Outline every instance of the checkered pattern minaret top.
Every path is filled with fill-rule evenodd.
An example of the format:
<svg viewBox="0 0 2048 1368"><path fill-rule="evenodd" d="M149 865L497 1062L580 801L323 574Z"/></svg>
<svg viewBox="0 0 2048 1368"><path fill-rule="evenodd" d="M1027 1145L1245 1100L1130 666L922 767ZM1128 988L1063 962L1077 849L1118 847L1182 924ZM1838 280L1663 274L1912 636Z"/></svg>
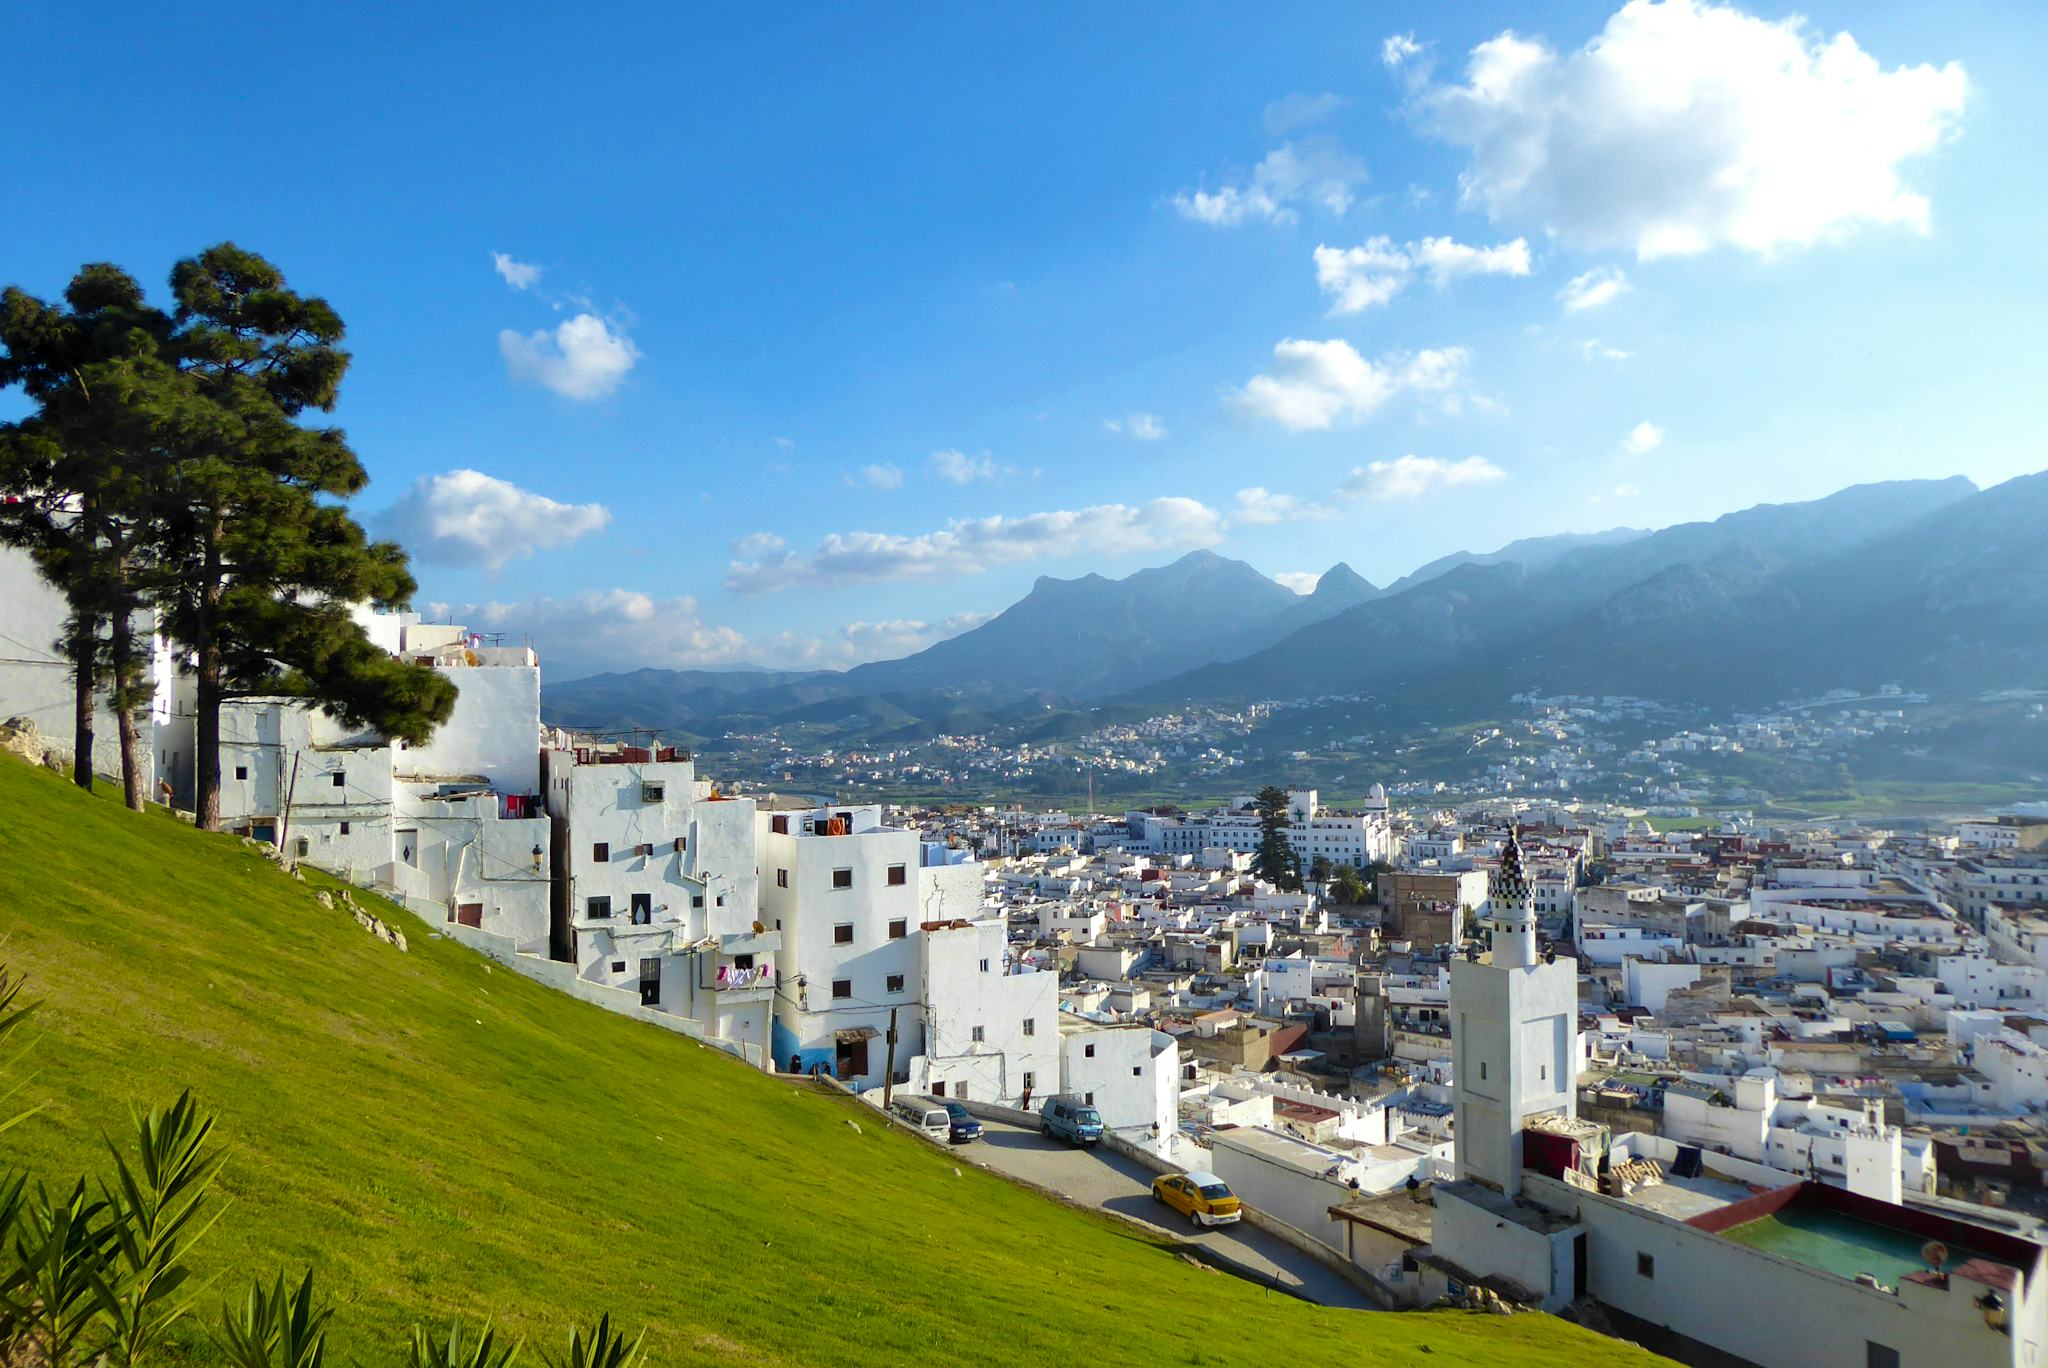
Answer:
<svg viewBox="0 0 2048 1368"><path fill-rule="evenodd" d="M1489 880L1488 892L1489 910L1495 917L1506 918L1527 910L1532 906L1532 890L1523 868L1519 846L1512 829L1501 854L1498 867Z"/></svg>

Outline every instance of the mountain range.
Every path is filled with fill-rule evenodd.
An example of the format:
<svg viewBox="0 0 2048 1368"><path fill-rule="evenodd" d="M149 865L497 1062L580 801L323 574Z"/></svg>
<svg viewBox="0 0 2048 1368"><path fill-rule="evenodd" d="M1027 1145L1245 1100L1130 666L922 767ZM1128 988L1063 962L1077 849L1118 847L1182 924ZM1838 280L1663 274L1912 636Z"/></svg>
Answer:
<svg viewBox="0 0 2048 1368"><path fill-rule="evenodd" d="M548 686L543 708L550 721L587 728L645 726L702 736L741 726L813 721L876 740L1051 723L1096 708L1135 715L1181 704L1365 693L1426 710L1499 700L1521 691L1635 695L1707 705L1759 705L1814 690L1896 683L1947 691L2035 685L2048 676L2048 563L2038 544L2048 520L2048 471L1980 491L1964 477L1856 485L1815 501L1761 505L1702 523L1523 539L1493 552L1446 555L1380 590L1341 562L1301 596L1241 563L1203 550L1126 577L1040 578L1025 597L979 627L907 657L834 672L636 670Z"/></svg>

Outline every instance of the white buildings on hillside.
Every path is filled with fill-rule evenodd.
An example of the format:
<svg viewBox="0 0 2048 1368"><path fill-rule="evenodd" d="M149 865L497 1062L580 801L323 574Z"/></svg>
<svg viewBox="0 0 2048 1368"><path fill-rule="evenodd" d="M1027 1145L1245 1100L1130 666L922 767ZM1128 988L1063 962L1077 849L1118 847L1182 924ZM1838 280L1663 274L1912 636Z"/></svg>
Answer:
<svg viewBox="0 0 2048 1368"><path fill-rule="evenodd" d="M1174 1038L1143 1023L1101 1023L1068 1012L1058 1016L1059 1092L1097 1107L1105 1127L1131 1142L1169 1157L1178 1124L1178 1105L1181 1085L1179 1048Z"/></svg>
<svg viewBox="0 0 2048 1368"><path fill-rule="evenodd" d="M1362 869L1375 860L1388 860L1392 849L1384 788L1375 785L1372 797L1357 812L1343 813L1322 811L1315 790L1289 792L1290 816L1286 836L1305 874L1319 857L1333 867L1347 865ZM1260 817L1250 798L1239 798L1226 810L1178 819L1140 811L1127 814L1125 848L1137 853L1198 857L1207 849L1224 849L1248 854L1257 850L1262 836Z"/></svg>
<svg viewBox="0 0 2048 1368"><path fill-rule="evenodd" d="M914 935L920 958L923 1051L908 1066L908 1087L941 1098L972 1099L1017 1107L1060 1090L1058 973L1011 969L1002 918L925 923Z"/></svg>

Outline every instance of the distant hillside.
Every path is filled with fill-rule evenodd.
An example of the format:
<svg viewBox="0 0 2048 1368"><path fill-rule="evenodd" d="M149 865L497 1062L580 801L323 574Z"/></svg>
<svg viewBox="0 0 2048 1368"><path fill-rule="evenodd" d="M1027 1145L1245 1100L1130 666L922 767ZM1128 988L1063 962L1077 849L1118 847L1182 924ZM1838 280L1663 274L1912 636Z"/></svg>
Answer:
<svg viewBox="0 0 2048 1368"><path fill-rule="evenodd" d="M125 1131L130 1103L167 1100L185 1086L220 1117L227 1213L196 1254L200 1275L233 1274L206 1294L164 1361L209 1366L222 1361L201 1327L255 1275L296 1277L310 1262L337 1309L330 1363L393 1363L406 1327L460 1316L553 1351L563 1326L608 1310L631 1331L647 1327L650 1364L979 1364L1327 1362L1350 1357L1450 1365L1569 1363L1589 1368L1657 1360L1543 1315L1327 1311L1189 1264L1132 1227L1058 1204L890 1129L863 1105L769 1078L679 1036L607 1013L497 968L394 907L381 910L409 933L410 954L378 942L232 837L202 835L158 814L137 815L0 753L0 956L41 1001L29 1096L48 1108L4 1137L5 1160L58 1181L106 1166L101 1134Z"/></svg>
<svg viewBox="0 0 2048 1368"><path fill-rule="evenodd" d="M1568 553L1583 548L1616 545L1652 535L1648 529L1618 528L1594 533L1570 533L1520 539L1490 553L1458 551L1431 561L1388 585L1383 594L1394 594L1439 577L1464 564L1487 565L1511 562L1532 573L1546 568Z"/></svg>
<svg viewBox="0 0 2048 1368"><path fill-rule="evenodd" d="M607 673L545 686L548 720L562 726L595 730L635 727L680 731L725 712L738 697L767 689L802 683L830 672L749 670L677 670L645 668L626 672Z"/></svg>

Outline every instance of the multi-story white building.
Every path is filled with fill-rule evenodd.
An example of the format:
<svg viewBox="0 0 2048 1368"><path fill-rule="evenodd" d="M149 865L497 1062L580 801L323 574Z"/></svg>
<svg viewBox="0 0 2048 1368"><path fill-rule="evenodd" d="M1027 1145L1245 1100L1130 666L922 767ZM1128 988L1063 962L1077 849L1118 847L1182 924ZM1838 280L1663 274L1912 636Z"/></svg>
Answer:
<svg viewBox="0 0 2048 1368"><path fill-rule="evenodd" d="M894 1072L906 1078L911 1059L925 1052L921 1005L921 955L913 937L923 924L974 919L982 904L982 867L965 850L925 844L916 830L884 825L878 805L760 811L756 820L761 918L768 929L783 933L774 1011L773 1056L778 1066L801 1072L821 1065L851 1084L880 1085L890 1068L888 1030L895 1013Z"/></svg>
<svg viewBox="0 0 2048 1368"><path fill-rule="evenodd" d="M1372 797L1358 811L1341 813L1322 811L1315 790L1289 792L1289 823L1284 832L1305 876L1316 859L1324 859L1333 867L1347 865L1357 868L1389 858L1391 847L1384 790L1376 785ZM1239 798L1228 809L1182 819L1139 811L1125 816L1129 839L1124 846L1131 851L1167 856L1198 856L1207 849L1225 849L1247 854L1256 851L1262 839L1261 817L1250 798Z"/></svg>
<svg viewBox="0 0 2048 1368"><path fill-rule="evenodd" d="M1142 1023L1106 1023L1064 1013L1058 1018L1059 1092L1097 1108L1106 1129L1164 1156L1170 1156L1178 1124L1180 1057L1175 1038Z"/></svg>
<svg viewBox="0 0 2048 1368"><path fill-rule="evenodd" d="M545 954L549 929L550 833L540 798L539 666L531 648L488 646L459 626L421 623L415 614L362 614L362 621L376 645L449 676L459 691L453 714L422 747L342 725L326 713L290 696L237 698L221 706L221 827L279 844L287 854L359 882L444 910L446 919L493 932L525 948ZM159 747L190 755L190 710L171 704L159 729Z"/></svg>
<svg viewBox="0 0 2048 1368"><path fill-rule="evenodd" d="M755 802L718 795L710 782L698 779L690 755L669 747L585 747L544 752L545 801L555 844L550 949L553 958L574 963L584 981L637 990L643 1006L691 1018L710 1034L739 1044L749 1062L769 1066L769 1028L780 934L758 922Z"/></svg>
<svg viewBox="0 0 2048 1368"><path fill-rule="evenodd" d="M909 1062L909 1088L937 1097L978 1100L1013 1106L1056 1092L1059 1078L1058 973L1025 969L1014 964L1007 948L1005 923L1000 917L981 920L925 923L912 937L919 947L923 1052Z"/></svg>

